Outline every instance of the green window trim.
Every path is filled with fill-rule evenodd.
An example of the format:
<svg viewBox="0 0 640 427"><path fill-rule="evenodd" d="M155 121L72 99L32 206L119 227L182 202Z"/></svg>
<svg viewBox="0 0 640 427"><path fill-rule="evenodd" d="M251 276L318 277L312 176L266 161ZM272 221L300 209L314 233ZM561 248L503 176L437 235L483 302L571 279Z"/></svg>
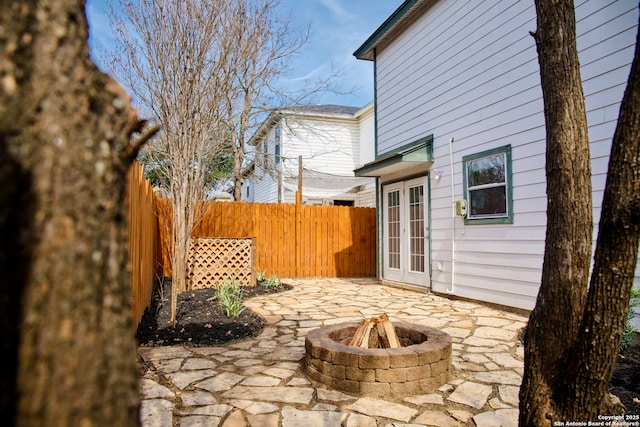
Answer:
<svg viewBox="0 0 640 427"><path fill-rule="evenodd" d="M513 224L514 213L513 206L512 165L511 145L504 146L463 157L462 162L463 176L464 198L467 202L467 214L464 220L465 225L498 224ZM481 196L487 195L501 197L504 193L504 208L505 212L473 213L479 209L471 196L472 191ZM477 176L469 176L469 169L475 165L481 166L480 159L489 162L497 162L498 166L493 172L490 167L479 171ZM500 166L505 166L501 170Z"/></svg>

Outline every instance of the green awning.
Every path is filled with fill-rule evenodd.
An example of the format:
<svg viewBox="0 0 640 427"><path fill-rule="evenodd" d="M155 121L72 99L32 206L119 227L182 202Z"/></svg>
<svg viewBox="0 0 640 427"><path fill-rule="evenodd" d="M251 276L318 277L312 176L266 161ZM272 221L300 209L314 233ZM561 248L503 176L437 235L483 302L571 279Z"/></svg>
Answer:
<svg viewBox="0 0 640 427"><path fill-rule="evenodd" d="M423 166L428 168L433 162L433 134L421 139L412 144L394 152L386 153L379 157L374 161L364 165L354 171L356 176L369 177L379 177L407 170L411 170L417 167Z"/></svg>

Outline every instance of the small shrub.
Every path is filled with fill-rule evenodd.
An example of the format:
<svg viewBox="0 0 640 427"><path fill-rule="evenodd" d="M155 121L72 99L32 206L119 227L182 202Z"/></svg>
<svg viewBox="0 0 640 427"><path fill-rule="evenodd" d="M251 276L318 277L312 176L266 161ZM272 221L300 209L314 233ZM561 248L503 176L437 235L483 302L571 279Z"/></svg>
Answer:
<svg viewBox="0 0 640 427"><path fill-rule="evenodd" d="M264 281L263 280L262 286L266 287L267 288L276 288L280 287L281 283L279 278L275 275L270 278Z"/></svg>
<svg viewBox="0 0 640 427"><path fill-rule="evenodd" d="M243 291L238 281L234 278L226 280L221 284L216 287L216 296L220 304L225 310L227 317L232 318L237 318L246 308L242 305Z"/></svg>
<svg viewBox="0 0 640 427"><path fill-rule="evenodd" d="M620 345L620 350L623 351L626 349L631 342L634 335L637 331L636 330L631 323L634 316L634 308L640 306L640 288L632 288L631 292L631 296L630 303L628 308L625 326L622 339Z"/></svg>
<svg viewBox="0 0 640 427"><path fill-rule="evenodd" d="M257 271L256 274L256 279L258 282L262 282L263 281L266 279L266 273L263 271Z"/></svg>

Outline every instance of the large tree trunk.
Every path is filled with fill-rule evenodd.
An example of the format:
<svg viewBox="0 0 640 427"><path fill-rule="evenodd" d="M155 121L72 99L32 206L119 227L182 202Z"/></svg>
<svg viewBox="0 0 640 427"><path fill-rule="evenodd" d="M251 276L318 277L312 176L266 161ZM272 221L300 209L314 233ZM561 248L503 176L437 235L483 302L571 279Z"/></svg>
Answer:
<svg viewBox="0 0 640 427"><path fill-rule="evenodd" d="M541 285L534 310L531 314L525 337L526 348L524 377L520 396L521 406L520 425L546 425L553 416L553 394L559 384L566 380L563 370L564 364L575 343L586 296L591 255L592 225L590 158L586 116L575 37L575 19L573 1L563 0L554 5L541 0L536 2L538 25L534 36L538 49L546 126L547 223L545 251Z"/></svg>
<svg viewBox="0 0 640 427"><path fill-rule="evenodd" d="M238 136L234 133L232 136L233 162L233 186L232 195L235 201L241 201L243 196L242 191L243 174L242 168L244 160L244 147L238 143Z"/></svg>
<svg viewBox="0 0 640 427"><path fill-rule="evenodd" d="M598 413L609 411L607 389L620 340L638 251L638 215L640 188L638 160L640 122L638 124L637 53L613 144L602 212L592 285L588 288L589 268L592 240L591 189L587 127L575 36L575 12L572 0L537 0L538 27L535 38L538 49L547 133L547 228L542 282L536 305L531 314L525 337L525 370L520 395L520 426L550 426L556 421L595 420Z"/></svg>
<svg viewBox="0 0 640 427"><path fill-rule="evenodd" d="M2 365L2 417L7 423L27 426L58 425L125 426L138 424L135 344L131 322L129 278L127 272L125 194L125 174L136 151L129 143L129 134L139 124L128 97L117 84L98 71L89 59L87 27L82 0L33 0L29 1L3 1L0 5L0 171L3 189L0 193L1 214L9 221L0 220L0 264L3 358L10 363Z"/></svg>
<svg viewBox="0 0 640 427"><path fill-rule="evenodd" d="M592 276L576 347L567 363L567 376L573 380L562 384L558 394L564 398L559 404L566 419L596 420L598 414L614 413L615 408L610 407L608 388L622 337L633 284L640 240L640 30L637 35L635 54L628 83L622 103L610 156Z"/></svg>

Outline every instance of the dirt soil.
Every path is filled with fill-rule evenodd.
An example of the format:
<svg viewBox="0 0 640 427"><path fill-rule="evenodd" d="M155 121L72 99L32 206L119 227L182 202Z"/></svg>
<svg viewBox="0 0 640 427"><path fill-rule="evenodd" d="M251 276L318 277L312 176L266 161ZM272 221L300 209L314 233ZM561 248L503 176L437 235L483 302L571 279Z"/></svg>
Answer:
<svg viewBox="0 0 640 427"><path fill-rule="evenodd" d="M621 401L626 407L625 414L640 415L640 334L636 334L631 343L618 357L615 369L611 380L610 387L611 393L619 397Z"/></svg>
<svg viewBox="0 0 640 427"><path fill-rule="evenodd" d="M214 297L215 293L213 289L204 289L185 292L178 296L177 311L177 323L174 329L170 322L170 309L171 281L167 280L162 288L158 288L138 327L137 337L141 346L162 346L180 344L192 346L201 346L218 345L245 338L258 335L265 325L265 320L247 308L237 319L228 318ZM626 414L640 415L640 335L636 334L634 339L625 351L619 355L610 386L611 393L619 397L626 408ZM244 287L244 300L260 295L276 293L291 289L290 285L282 283L279 288L267 288L260 283L252 287Z"/></svg>
<svg viewBox="0 0 640 427"><path fill-rule="evenodd" d="M187 344L191 346L203 346L218 345L248 337L257 336L265 325L264 319L247 308L236 318L229 318L216 299L214 289L202 289L183 292L178 296L175 328L171 326L171 280L166 280L163 286L158 286L149 307L145 312L137 330L137 338L140 345L145 346L163 346L179 344ZM262 295L281 292L293 288L289 285L283 283L277 288L263 286L259 283L255 286L249 286L243 287L243 300Z"/></svg>

